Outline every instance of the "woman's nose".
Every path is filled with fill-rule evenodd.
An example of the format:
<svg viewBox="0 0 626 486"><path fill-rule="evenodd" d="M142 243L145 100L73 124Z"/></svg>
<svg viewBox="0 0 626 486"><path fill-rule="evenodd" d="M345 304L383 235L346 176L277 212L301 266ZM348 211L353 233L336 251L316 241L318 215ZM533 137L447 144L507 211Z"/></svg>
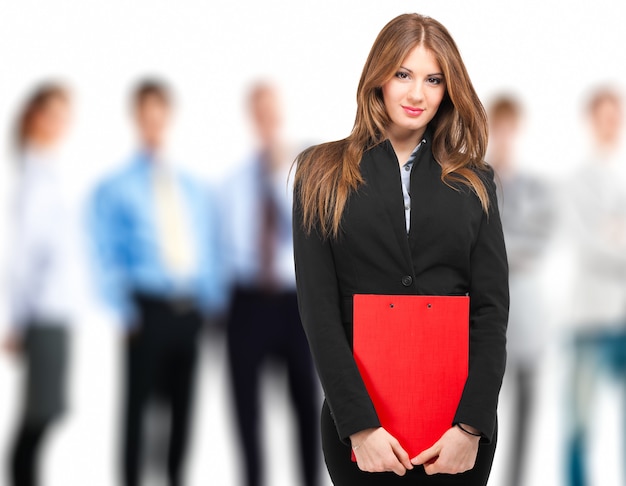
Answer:
<svg viewBox="0 0 626 486"><path fill-rule="evenodd" d="M422 83L418 82L414 82L411 86L408 94L409 100L415 101L419 101L423 100L423 88Z"/></svg>

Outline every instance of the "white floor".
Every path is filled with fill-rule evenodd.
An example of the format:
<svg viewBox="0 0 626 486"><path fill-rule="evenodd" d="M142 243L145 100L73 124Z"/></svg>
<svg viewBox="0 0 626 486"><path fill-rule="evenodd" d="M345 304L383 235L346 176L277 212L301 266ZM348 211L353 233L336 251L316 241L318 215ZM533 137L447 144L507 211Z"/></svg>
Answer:
<svg viewBox="0 0 626 486"><path fill-rule="evenodd" d="M554 345L540 365L540 376L537 384L538 393L530 436L531 445L528 454L523 486L550 486L565 485L564 470L564 432L565 416L567 405L564 394L564 388L567 378L567 362L562 349ZM623 396L613 382L606 380L599 385L592 415L594 419L592 434L590 438L590 486L620 486L625 484L624 471L623 435L625 430L622 414L624 410ZM510 418L514 412L512 402L515 395L510 383L505 380L500 400L499 415L500 430L498 447L489 486L508 486L505 481L512 435Z"/></svg>
<svg viewBox="0 0 626 486"><path fill-rule="evenodd" d="M77 331L74 341L73 372L71 378L72 408L50 437L44 460L42 474L46 486L71 486L75 485L108 486L118 484L115 467L118 451L119 364L120 353L119 336L102 317L95 315ZM238 458L239 452L233 438L233 424L230 414L230 398L222 342L206 342L199 374L199 386L196 404L196 417L188 468L188 482L189 486L212 484L223 486L240 485L244 465ZM265 452L267 467L268 486L292 486L300 484L297 474L297 457L292 434L293 419L282 377L274 373L265 382L263 399L266 440ZM0 412L0 457L5 458L19 397L19 368L5 356L0 359L0 389L3 397ZM152 470L147 477L152 478L158 476ZM157 486L161 481L148 481ZM3 476L0 484L6 484ZM323 485L330 485L329 479Z"/></svg>
<svg viewBox="0 0 626 486"><path fill-rule="evenodd" d="M72 410L50 438L43 466L44 486L109 486L117 484L115 473L118 437L119 373L119 337L102 316L94 315L86 318L75 336L72 381ZM216 484L222 486L239 486L243 468L233 437L227 377L225 371L223 350L220 341L206 344L200 375L196 423L189 466L189 486ZM525 486L556 486L562 484L562 385L566 365L555 348L541 365L540 396L533 433ZM296 472L296 457L292 432L292 418L282 380L278 377L266 381L264 400L268 486L293 486L299 484ZM621 461L623 457L620 442L623 427L620 414L623 405L614 387L607 383L602 388L594 415L597 419L593 444L592 466L594 477L593 485L616 486L623 484ZM0 412L0 454L4 459L18 401L18 367L4 355L0 361L0 389L3 397ZM506 385L502 393L500 420L500 442L490 486L506 486L503 479L510 436L508 420L511 415L512 392Z"/></svg>

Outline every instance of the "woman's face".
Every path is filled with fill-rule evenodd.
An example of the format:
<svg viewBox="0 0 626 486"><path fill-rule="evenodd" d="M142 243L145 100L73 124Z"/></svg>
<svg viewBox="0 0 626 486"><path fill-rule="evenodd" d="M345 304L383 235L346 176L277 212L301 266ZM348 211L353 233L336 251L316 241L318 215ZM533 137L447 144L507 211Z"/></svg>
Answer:
<svg viewBox="0 0 626 486"><path fill-rule="evenodd" d="M382 86L382 91L384 103L391 122L389 129L389 134L397 138L422 137L428 123L433 119L446 92L445 80L439 64L432 52L420 45L411 50L394 76Z"/></svg>
<svg viewBox="0 0 626 486"><path fill-rule="evenodd" d="M68 101L60 97L53 97L46 102L44 107L35 115L31 126L30 137L38 141L43 144L52 145L59 143L66 133L70 119L70 109Z"/></svg>

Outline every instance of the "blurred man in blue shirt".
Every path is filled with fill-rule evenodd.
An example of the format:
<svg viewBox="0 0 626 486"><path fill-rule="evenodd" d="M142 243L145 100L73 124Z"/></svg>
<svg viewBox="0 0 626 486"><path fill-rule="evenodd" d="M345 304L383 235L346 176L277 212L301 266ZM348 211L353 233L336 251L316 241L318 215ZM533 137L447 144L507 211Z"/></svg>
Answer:
<svg viewBox="0 0 626 486"><path fill-rule="evenodd" d="M302 485L311 486L318 484L319 448L318 389L308 345L299 317L296 292L292 234L292 188L289 179L290 168L297 152L285 145L281 139L282 119L276 89L271 85L260 83L252 88L248 101L251 118L259 144L254 153L243 167L237 170L225 185L223 217L229 251L225 256L229 264L229 278L232 294L227 333L228 353L238 429L246 468L246 486L265 485L261 456L260 415L260 385L263 370L268 361L277 362L287 370L289 391L297 421Z"/></svg>
<svg viewBox="0 0 626 486"><path fill-rule="evenodd" d="M140 484L140 467L142 452L142 423L146 408L157 392L164 397L171 408L171 419L168 467L169 485L174 486L183 484L182 466L187 442L197 356L197 339L204 316L217 312L223 307L225 297L220 260L216 216L207 189L191 177L173 168L164 152L166 134L172 111L171 95L167 87L158 81L147 80L137 86L134 97L134 113L141 147L125 167L102 182L93 195L90 206L90 233L93 237L98 268L98 281L102 295L126 329L126 384L123 459L124 485L131 486Z"/></svg>

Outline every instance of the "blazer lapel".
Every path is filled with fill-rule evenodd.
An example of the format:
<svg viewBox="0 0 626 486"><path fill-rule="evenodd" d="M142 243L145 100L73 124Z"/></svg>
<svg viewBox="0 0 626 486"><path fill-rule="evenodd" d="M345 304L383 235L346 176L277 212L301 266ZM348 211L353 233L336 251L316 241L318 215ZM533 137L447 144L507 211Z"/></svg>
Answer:
<svg viewBox="0 0 626 486"><path fill-rule="evenodd" d="M406 225L402 185L399 164L394 151L389 141L387 139L369 152L372 158L371 171L372 175L368 180L368 185L377 192L379 197L383 204L399 246L401 252L406 262L412 267L412 263Z"/></svg>

